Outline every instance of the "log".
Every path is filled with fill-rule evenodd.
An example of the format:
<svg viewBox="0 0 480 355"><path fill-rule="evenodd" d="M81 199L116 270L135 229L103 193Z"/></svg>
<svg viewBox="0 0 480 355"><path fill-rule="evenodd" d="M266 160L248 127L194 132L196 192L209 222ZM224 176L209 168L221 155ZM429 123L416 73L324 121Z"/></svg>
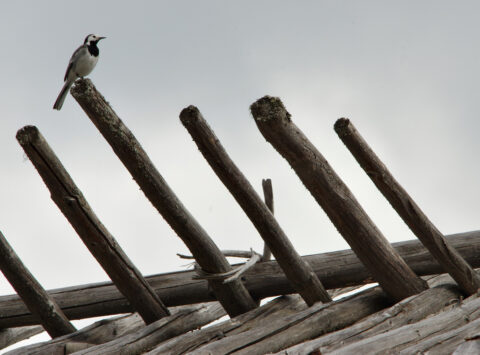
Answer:
<svg viewBox="0 0 480 355"><path fill-rule="evenodd" d="M280 350L284 348L319 335L349 326L360 319L391 305L390 299L378 286L355 295L325 304L318 303L306 309L293 312L285 313L265 319L255 319L253 324L237 327L232 334L227 330L222 332L222 339L216 339L205 345L200 342L200 347L192 349L190 354L246 354L250 355L267 353Z"/></svg>
<svg viewBox="0 0 480 355"><path fill-rule="evenodd" d="M147 324L169 314L168 310L157 295L145 280L139 271L123 251L114 238L94 213L81 192L37 128L33 126L27 126L17 131L17 139L27 155L32 162L50 191L52 199L65 216L89 250L99 263L119 290L139 313Z"/></svg>
<svg viewBox="0 0 480 355"><path fill-rule="evenodd" d="M37 355L61 353L62 354L66 353L67 348L71 349L79 344L90 347L107 342L131 332L136 331L145 327L145 323L137 313L130 314L98 321L88 326L68 335L56 338L45 342L33 344L12 350L8 355L23 355L21 354ZM174 308L171 312L178 312Z"/></svg>
<svg viewBox="0 0 480 355"><path fill-rule="evenodd" d="M131 312L133 308L110 282L104 282L58 289L49 291L69 319L75 319ZM366 269L351 250L339 251L313 255L303 257L312 267L327 289L333 289L366 284L374 281ZM182 271L155 275L146 277L147 281L169 307L187 304L206 302L215 300L215 296L210 292L207 281L191 279L196 274L192 271ZM253 296L258 299L280 295L293 293L294 290L275 261L256 264L252 270L247 271L244 276L246 287ZM419 275L431 275L443 272L441 267L419 241L414 240L392 244L396 250L412 269ZM17 295L0 296L0 328L37 324L38 320L33 317ZM447 236L449 241L472 266L480 268L480 231L475 231Z"/></svg>
<svg viewBox="0 0 480 355"><path fill-rule="evenodd" d="M0 349L2 349L38 334L44 332L44 328L41 326L27 326L23 327L13 328L0 329Z"/></svg>
<svg viewBox="0 0 480 355"><path fill-rule="evenodd" d="M329 353L333 355L362 354L383 354L387 352L397 354L404 350L409 354L413 353L406 350L407 348L435 336L458 328L475 320L480 318L480 299L476 294L457 304L453 304L449 309L438 314L415 323L406 325L399 328L376 335L353 343ZM449 352L455 350L454 346Z"/></svg>
<svg viewBox="0 0 480 355"><path fill-rule="evenodd" d="M260 131L264 137L289 163L303 183L362 262L380 285L393 299L397 301L423 291L427 287L424 281L415 274L395 251L389 243L357 201L352 193L317 149L291 120L290 116L280 99L267 96L251 104L251 112Z"/></svg>
<svg viewBox="0 0 480 355"><path fill-rule="evenodd" d="M263 323L269 323L287 316L306 309L306 305L297 294L292 296L282 296L274 299L261 306L256 309L231 319L204 328L198 331L181 335L162 343L150 351L147 355L182 354L194 350L203 344L223 338L228 335L237 334Z"/></svg>
<svg viewBox="0 0 480 355"><path fill-rule="evenodd" d="M195 106L190 106L182 110L180 117L181 121L192 137L202 154L216 174L227 188L249 218L273 254L292 286L310 306L317 302L330 302L331 299L318 278L309 266L300 256L266 205L240 170L231 159L220 142L199 111Z"/></svg>
<svg viewBox="0 0 480 355"><path fill-rule="evenodd" d="M360 165L408 226L444 269L448 272L468 296L476 293L480 286L480 279L470 266L448 242L443 235L429 219L401 185L396 180L349 120L341 117L334 125L335 131Z"/></svg>
<svg viewBox="0 0 480 355"><path fill-rule="evenodd" d="M265 203L272 214L274 214L274 209L273 190L272 183L271 179L262 179L262 186L264 197L264 199ZM269 261L271 258L271 250L269 249L267 244L265 243L262 257L261 261Z"/></svg>
<svg viewBox="0 0 480 355"><path fill-rule="evenodd" d="M454 302L460 302L462 298L462 293L460 289L451 282L432 288L403 300L391 307L380 311L363 319L349 327L330 333L324 335L320 337L285 349L276 354L281 355L293 354L302 355L307 355L313 353L326 354L342 347L366 338L392 330L411 323L417 322L443 310L446 306L450 305Z"/></svg>
<svg viewBox="0 0 480 355"><path fill-rule="evenodd" d="M207 233L186 208L167 184L131 131L125 125L98 91L89 79L77 80L71 91L71 93L106 140L150 201L186 245L202 269L209 273L223 273L231 270L231 266L220 250ZM230 316L235 316L257 307L256 303L239 280L224 284L220 281L212 280L208 282L216 297L225 308Z"/></svg>
<svg viewBox="0 0 480 355"><path fill-rule="evenodd" d="M118 338L106 343L98 345L76 353L76 355L131 355L142 354L150 350L155 346L162 342L182 334L192 331L205 325L225 315L224 309L223 309L218 302L206 305L197 305L185 307L179 312L168 317L162 319L139 330Z"/></svg>
<svg viewBox="0 0 480 355"><path fill-rule="evenodd" d="M0 269L32 314L39 319L40 323L47 332L53 338L74 332L76 329L70 322L56 302L45 290L26 267L10 245L4 235L0 231Z"/></svg>

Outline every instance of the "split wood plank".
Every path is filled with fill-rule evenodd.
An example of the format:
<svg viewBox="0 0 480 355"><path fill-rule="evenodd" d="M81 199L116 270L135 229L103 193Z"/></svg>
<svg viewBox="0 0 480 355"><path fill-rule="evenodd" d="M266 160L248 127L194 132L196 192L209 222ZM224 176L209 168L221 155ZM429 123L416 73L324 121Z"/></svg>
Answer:
<svg viewBox="0 0 480 355"><path fill-rule="evenodd" d="M300 256L266 205L240 170L231 159L215 134L201 114L197 107L190 106L182 110L180 117L181 121L192 137L204 157L219 178L227 188L249 218L273 254L276 260L295 289L310 306L317 302L331 302L330 297L318 278L309 266Z"/></svg>
<svg viewBox="0 0 480 355"><path fill-rule="evenodd" d="M209 273L223 273L231 270L231 266L218 247L203 228L189 212L168 185L133 134L117 115L89 79L77 80L70 92L106 140L150 201L186 245L202 269ZM210 280L209 284L218 299L230 316L235 316L258 306L239 279L223 285L222 281Z"/></svg>
<svg viewBox="0 0 480 355"><path fill-rule="evenodd" d="M44 332L44 328L42 326L38 326L34 325L35 326L29 326L13 328L6 328L0 330L0 349L2 349L38 334Z"/></svg>
<svg viewBox="0 0 480 355"><path fill-rule="evenodd" d="M18 131L17 139L41 176L51 193L51 197L68 220L89 250L109 276L119 290L139 313L147 324L151 323L170 314L160 299L106 228L95 214L81 192L37 128L33 126L26 126Z"/></svg>
<svg viewBox="0 0 480 355"><path fill-rule="evenodd" d="M376 280L381 286L393 299L397 301L418 293L426 289L426 283L416 275L396 252L360 205L350 190L335 172L323 156L296 125L291 120L290 115L279 98L265 96L251 105L251 112L260 131L264 137L289 163L309 191L326 213L334 225Z"/></svg>
<svg viewBox="0 0 480 355"><path fill-rule="evenodd" d="M354 126L349 119L343 118L336 121L334 127L337 134L376 186L390 203L395 210L418 238L434 257L468 295L475 294L480 287L480 278L471 267L447 241L443 235L429 219L401 185L396 180Z"/></svg>
<svg viewBox="0 0 480 355"><path fill-rule="evenodd" d="M30 312L39 319L41 324L51 337L54 338L74 332L76 329L70 322L56 302L45 290L26 267L10 245L4 235L0 231L0 269L6 278L21 298Z"/></svg>
<svg viewBox="0 0 480 355"><path fill-rule="evenodd" d="M271 179L262 179L262 187L264 196L264 200L266 205L272 214L274 214L274 209L273 190L272 183ZM269 249L267 244L265 243L262 257L261 261L269 261L271 258L271 250Z"/></svg>
<svg viewBox="0 0 480 355"><path fill-rule="evenodd" d="M111 282L102 282L52 290L48 291L61 307L69 319L76 319L132 312L133 308ZM312 267L327 289L334 289L366 284L374 282L368 271L351 249L306 256L303 257ZM216 300L211 292L205 280L192 280L195 271L181 271L155 275L145 277L168 307L188 304L206 302ZM244 274L245 285L254 298L261 299L295 292L275 260L258 264ZM417 275L430 275L442 273L442 268L418 240L414 240L391 244ZM31 314L17 295L0 296L0 328L37 324L38 320ZM450 243L473 267L480 267L480 231L476 231L446 236Z"/></svg>

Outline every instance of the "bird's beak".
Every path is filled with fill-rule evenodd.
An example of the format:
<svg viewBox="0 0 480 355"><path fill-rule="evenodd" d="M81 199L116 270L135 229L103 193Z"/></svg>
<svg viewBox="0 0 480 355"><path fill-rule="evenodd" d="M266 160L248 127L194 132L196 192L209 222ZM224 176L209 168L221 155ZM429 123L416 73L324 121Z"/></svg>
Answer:
<svg viewBox="0 0 480 355"><path fill-rule="evenodd" d="M101 40L106 38L108 37L99 37L98 40Z"/></svg>

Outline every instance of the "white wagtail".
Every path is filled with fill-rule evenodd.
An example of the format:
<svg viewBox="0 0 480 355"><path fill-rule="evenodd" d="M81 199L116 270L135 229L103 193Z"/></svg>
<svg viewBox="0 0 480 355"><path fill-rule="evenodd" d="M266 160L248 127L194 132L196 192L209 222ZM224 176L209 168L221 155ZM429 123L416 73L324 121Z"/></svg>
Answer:
<svg viewBox="0 0 480 355"><path fill-rule="evenodd" d="M82 78L92 72L98 61L99 51L97 44L100 40L107 37L101 37L90 33L85 39L84 42L73 54L69 62L64 79L65 83L53 107L55 109L59 111L62 107L65 99L71 86L77 78Z"/></svg>

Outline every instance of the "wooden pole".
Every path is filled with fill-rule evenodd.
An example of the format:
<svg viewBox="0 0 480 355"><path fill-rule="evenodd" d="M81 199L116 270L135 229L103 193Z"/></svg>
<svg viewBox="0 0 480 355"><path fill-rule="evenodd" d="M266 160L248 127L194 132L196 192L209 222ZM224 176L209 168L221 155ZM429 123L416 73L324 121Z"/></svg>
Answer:
<svg viewBox="0 0 480 355"><path fill-rule="evenodd" d="M480 278L454 248L450 246L442 234L428 218L403 187L399 184L349 120L341 117L334 125L335 131L363 169L412 231L433 256L452 277L457 282L461 289L469 295L476 293L480 286Z"/></svg>
<svg viewBox="0 0 480 355"><path fill-rule="evenodd" d="M331 302L330 297L308 264L304 262L294 248L292 244L268 208L242 173L229 156L212 130L199 111L195 106L190 106L181 111L180 117L181 121L192 137L204 157L252 222L261 236L272 252L283 271L293 286L309 306L319 301L324 302Z"/></svg>
<svg viewBox="0 0 480 355"><path fill-rule="evenodd" d="M48 333L53 338L74 332L76 329L69 321L56 302L45 290L29 271L12 248L2 233L0 231L0 269L32 314L38 317L42 326Z"/></svg>
<svg viewBox="0 0 480 355"><path fill-rule="evenodd" d="M289 163L301 180L360 259L382 287L393 299L397 301L418 293L427 288L426 283L417 276L413 272L395 251L362 208L348 188L331 167L327 161L296 125L291 121L290 116L280 99L267 96L252 104L251 112L260 131L265 138Z"/></svg>
<svg viewBox="0 0 480 355"><path fill-rule="evenodd" d="M105 282L58 289L48 291L62 308L68 319L75 319L131 312L135 310L110 282ZM315 255L303 256L304 260L310 264L327 289L335 289L375 282L368 271L352 251L349 249ZM188 304L215 301L215 296L211 293L207 282L203 280L192 280L195 271L183 271L147 276L146 279L168 307ZM257 264L244 274L245 285L254 298L259 299L296 292L275 261L271 261ZM396 251L419 276L443 273L442 268L418 240L392 243ZM14 327L39 323L31 314L17 295L0 296L0 328ZM447 236L449 243L474 267L480 267L480 231Z"/></svg>
<svg viewBox="0 0 480 355"><path fill-rule="evenodd" d="M274 207L273 192L272 183L271 179L263 179L262 182L262 186L264 197L265 203L268 208L273 215L274 213ZM261 261L269 261L271 258L271 251L266 243L265 243L262 257Z"/></svg>
<svg viewBox="0 0 480 355"><path fill-rule="evenodd" d="M131 131L123 123L89 79L77 80L71 91L74 97L110 145L150 201L178 235L184 242L202 269L209 273L223 273L231 270L230 264L217 246L202 227L189 212L168 185L156 168ZM208 282L217 298L230 316L235 316L257 307L256 303L239 280L224 284L220 281L212 280Z"/></svg>
<svg viewBox="0 0 480 355"><path fill-rule="evenodd" d="M138 312L147 324L151 323L169 314L168 310L134 265L120 247L114 238L93 212L83 195L37 128L33 126L26 126L18 131L17 139L32 162L50 191L52 200L55 202L92 254L103 268L120 291Z"/></svg>

